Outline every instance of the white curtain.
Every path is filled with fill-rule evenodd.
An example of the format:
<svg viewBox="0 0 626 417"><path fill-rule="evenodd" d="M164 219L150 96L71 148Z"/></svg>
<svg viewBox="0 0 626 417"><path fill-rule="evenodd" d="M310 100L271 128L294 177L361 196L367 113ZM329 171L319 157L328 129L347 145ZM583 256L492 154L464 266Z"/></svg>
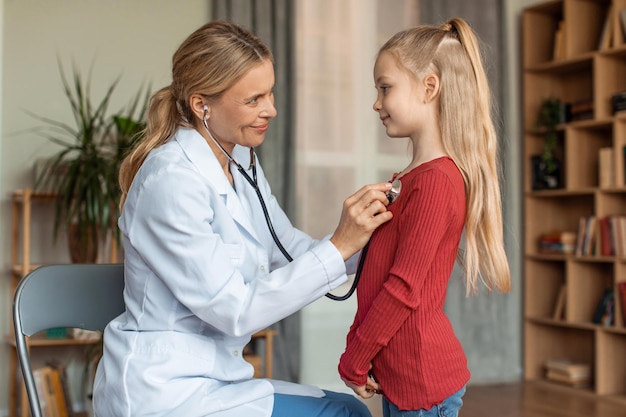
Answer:
<svg viewBox="0 0 626 417"><path fill-rule="evenodd" d="M252 31L271 49L274 57L276 81L274 92L278 116L272 123L267 133L265 142L256 150L274 194L287 214L293 218L295 195L293 191L294 154L293 113L294 105L293 66L293 2L289 0L213 0L213 20L228 20L238 24ZM271 326L278 332L274 340L273 359L273 378L298 382L300 366L300 314L297 313ZM261 340L254 346L258 353L263 354L265 346Z"/></svg>
<svg viewBox="0 0 626 417"><path fill-rule="evenodd" d="M364 184L388 180L392 173L405 167L409 161L408 139L389 139L372 107L375 97L373 66L378 49L386 39L402 28L413 25L417 22L417 9L415 0L296 0L295 20L296 50L296 169L297 223L302 229L317 237L321 237L333 231L337 224L344 199ZM344 302L322 299L302 310L302 382L337 390L347 390L337 373L338 360L345 346L345 338L356 309L356 297ZM342 288L335 293L343 293L348 288Z"/></svg>

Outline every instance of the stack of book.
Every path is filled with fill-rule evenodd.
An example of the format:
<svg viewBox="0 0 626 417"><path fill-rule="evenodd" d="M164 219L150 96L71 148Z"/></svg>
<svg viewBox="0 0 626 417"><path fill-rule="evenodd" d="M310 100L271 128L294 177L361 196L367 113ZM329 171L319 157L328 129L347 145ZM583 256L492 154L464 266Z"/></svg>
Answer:
<svg viewBox="0 0 626 417"><path fill-rule="evenodd" d="M594 118L594 105L593 100L583 100L579 101L570 103L569 110L569 120L572 121L586 120Z"/></svg>
<svg viewBox="0 0 626 417"><path fill-rule="evenodd" d="M626 110L626 91L621 91L617 93L616 93L611 96L611 101L613 113L621 112L625 110Z"/></svg>
<svg viewBox="0 0 626 417"><path fill-rule="evenodd" d="M591 368L589 364L575 361L568 359L552 359L545 362L546 375L546 379L552 382L559 383L578 388L589 387L591 384Z"/></svg>
<svg viewBox="0 0 626 417"><path fill-rule="evenodd" d="M539 251L543 254L573 254L576 248L576 244L577 236L575 232L556 231L542 234L539 239Z"/></svg>
<svg viewBox="0 0 626 417"><path fill-rule="evenodd" d="M33 370L33 375L43 417L73 417L73 413L72 406L66 381L65 370L64 366L56 364L51 364L46 366Z"/></svg>

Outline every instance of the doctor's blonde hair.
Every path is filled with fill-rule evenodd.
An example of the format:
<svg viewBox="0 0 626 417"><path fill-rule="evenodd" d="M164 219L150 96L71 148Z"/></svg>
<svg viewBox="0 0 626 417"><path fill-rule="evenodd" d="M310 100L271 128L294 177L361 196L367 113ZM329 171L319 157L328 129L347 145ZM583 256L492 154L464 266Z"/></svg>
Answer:
<svg viewBox="0 0 626 417"><path fill-rule="evenodd" d="M260 39L250 32L232 23L223 21L215 21L206 24L196 30L179 46L172 59L172 83L158 91L152 96L149 103L145 137L141 142L122 162L119 175L119 181L122 193L120 203L120 208L124 204L128 191L135 176L150 151L166 143L174 134L178 127L194 128L194 116L189 105L189 99L192 94L201 94L209 100L216 100L251 69L267 60L273 61L272 53Z"/></svg>
<svg viewBox="0 0 626 417"><path fill-rule="evenodd" d="M400 65L418 78L429 72L433 72L440 78L439 117L439 126L445 151L454 161L460 170L464 179L467 203L465 230L466 245L464 255L459 255L459 261L465 269L468 295L476 293L479 280L483 282L489 290L510 291L510 273L503 240L503 228L498 159L498 142L491 114L491 93L483 66L477 38L471 28L464 20L455 18L440 26L420 26L400 32L387 41L380 49L379 54L384 51L391 53Z"/></svg>

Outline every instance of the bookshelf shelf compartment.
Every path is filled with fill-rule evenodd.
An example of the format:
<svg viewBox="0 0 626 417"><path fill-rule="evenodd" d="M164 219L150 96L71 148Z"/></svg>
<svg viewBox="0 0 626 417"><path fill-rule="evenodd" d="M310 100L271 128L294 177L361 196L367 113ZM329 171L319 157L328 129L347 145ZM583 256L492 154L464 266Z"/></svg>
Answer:
<svg viewBox="0 0 626 417"><path fill-rule="evenodd" d="M626 56L622 55L599 55L596 59L596 67L600 77L603 79L603 82L597 86L597 101L598 117L610 117L614 115L611 105L611 96L619 92L626 90Z"/></svg>
<svg viewBox="0 0 626 417"><path fill-rule="evenodd" d="M557 99L564 103L574 103L592 99L593 97L593 84L591 80L593 75L593 70L592 61L584 61L579 65L580 69L573 71L564 71L560 68L556 71L529 72L524 75L524 82L525 88L534 92L534 96L525 104L526 112L526 116L524 119L524 125L526 130L532 130L536 124L537 115L542 104L545 100L552 99Z"/></svg>
<svg viewBox="0 0 626 417"><path fill-rule="evenodd" d="M567 195L563 194L542 196L542 195L533 194L525 196L525 204L526 218L531 220L525 222L525 253L531 255L538 255L539 251L538 242L541 235L552 231L573 232L577 231L581 216L589 216L594 213L595 205L595 194L579 194Z"/></svg>
<svg viewBox="0 0 626 417"><path fill-rule="evenodd" d="M567 188L572 189L581 189L599 186L599 153L601 148L612 148L612 126L602 126L604 125L580 128L567 128L566 161L577 161L577 164L568 164L566 174L566 180Z"/></svg>
<svg viewBox="0 0 626 417"><path fill-rule="evenodd" d="M599 395L617 395L626 397L626 355L623 354L626 352L626 334L622 334L605 331L600 331L597 339L597 364L601 377L597 378L596 389Z"/></svg>
<svg viewBox="0 0 626 417"><path fill-rule="evenodd" d="M566 274L565 270L566 264L563 262L549 262L535 261L526 263L526 280L527 290L533 294L534 299L532 304L526 310L526 315L530 317L548 318L552 318L554 313L555 305L558 299L560 290L565 283L565 278Z"/></svg>
<svg viewBox="0 0 626 417"><path fill-rule="evenodd" d="M524 48L523 61L525 67L536 65L552 61L554 54L554 35L558 29L559 23L563 18L563 9L562 2L548 2L527 11L522 22L523 26L523 43L526 45L533 45L533 48Z"/></svg>
<svg viewBox="0 0 626 417"><path fill-rule="evenodd" d="M565 312L565 320L574 323L584 323L593 324L593 320L594 314L603 296L605 290L612 287L613 283L613 263L609 262L596 263L572 261L568 266L567 289L568 287Z"/></svg>
<svg viewBox="0 0 626 417"><path fill-rule="evenodd" d="M532 380L543 379L545 374L545 363L549 360L554 359L567 358L579 362L594 364L595 338L595 331L592 330L541 324L537 322L527 322L525 325L525 330L527 337L536 340L542 340L541 344L525 342L525 351L527 355L531 354L527 359L524 370L526 378Z"/></svg>
<svg viewBox="0 0 626 417"><path fill-rule="evenodd" d="M615 256L604 240L604 250L589 251L587 255L541 253L539 240L543 235L563 236L563 232L575 232L578 241L580 219L593 216L597 219L613 216L626 216L626 111L614 113L611 98L617 93L626 91L626 38L617 12L626 8L626 0L550 0L526 8L522 14L523 69L523 109L524 227L524 378L530 381L545 381L546 387L577 390L592 395L606 395L626 403L626 324L621 314L622 304L618 298L617 284L626 280L626 256ZM560 189L534 190L531 157L542 152L545 134L535 126L541 104L548 99L557 99L571 107L557 127L556 154L561 166ZM593 372L590 388L570 388L545 380L545 362L552 359L568 359L589 364ZM606 326L594 316L606 291L613 288L614 321Z"/></svg>

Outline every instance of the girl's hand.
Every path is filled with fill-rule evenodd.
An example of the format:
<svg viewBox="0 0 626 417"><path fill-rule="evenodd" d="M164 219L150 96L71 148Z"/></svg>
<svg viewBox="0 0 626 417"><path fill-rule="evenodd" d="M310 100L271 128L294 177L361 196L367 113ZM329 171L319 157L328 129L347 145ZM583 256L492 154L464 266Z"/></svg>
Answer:
<svg viewBox="0 0 626 417"><path fill-rule="evenodd" d="M344 380L344 383L363 399L368 399L372 397L376 394L381 394L382 392L379 384L370 376L368 376L367 384L363 386L359 386L353 383Z"/></svg>
<svg viewBox="0 0 626 417"><path fill-rule="evenodd" d="M337 248L345 261L357 252L362 249L369 240L375 229L392 218L391 212L387 211L387 206L389 202L385 192L391 189L391 183L381 183L364 186L344 201L340 222L330 240Z"/></svg>

